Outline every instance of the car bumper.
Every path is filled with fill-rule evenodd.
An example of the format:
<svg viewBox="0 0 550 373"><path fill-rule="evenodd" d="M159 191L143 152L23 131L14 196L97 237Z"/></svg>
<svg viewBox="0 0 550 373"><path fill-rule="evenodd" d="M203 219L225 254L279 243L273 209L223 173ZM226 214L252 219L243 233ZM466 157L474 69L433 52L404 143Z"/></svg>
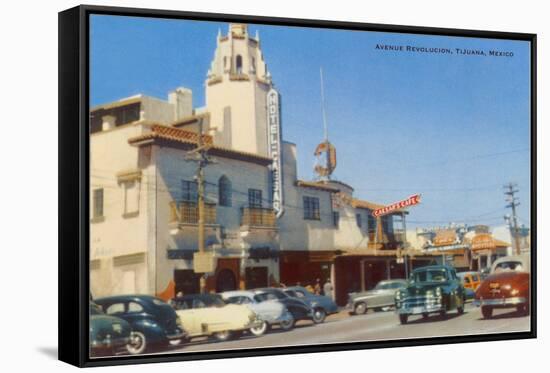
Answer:
<svg viewBox="0 0 550 373"><path fill-rule="evenodd" d="M419 314L440 312L445 310L445 307L440 298L427 298L424 297L420 298L412 298L406 299L401 302L396 302L396 313L399 314L414 315Z"/></svg>
<svg viewBox="0 0 550 373"><path fill-rule="evenodd" d="M255 319L255 320L248 323L243 329L247 329L260 327L263 323L263 320L259 319Z"/></svg>
<svg viewBox="0 0 550 373"><path fill-rule="evenodd" d="M177 331L177 332L166 334L166 338L169 340L176 340L180 339L185 338L187 337L187 333L183 331Z"/></svg>
<svg viewBox="0 0 550 373"><path fill-rule="evenodd" d="M110 338L98 341L94 340L91 344L92 349L115 349L126 345L130 342L130 338L128 337L122 337L118 338L110 339Z"/></svg>
<svg viewBox="0 0 550 373"><path fill-rule="evenodd" d="M485 299L477 299L473 301L473 305L478 307L483 306L506 307L511 307L527 303L527 299L523 297L513 297L509 298Z"/></svg>

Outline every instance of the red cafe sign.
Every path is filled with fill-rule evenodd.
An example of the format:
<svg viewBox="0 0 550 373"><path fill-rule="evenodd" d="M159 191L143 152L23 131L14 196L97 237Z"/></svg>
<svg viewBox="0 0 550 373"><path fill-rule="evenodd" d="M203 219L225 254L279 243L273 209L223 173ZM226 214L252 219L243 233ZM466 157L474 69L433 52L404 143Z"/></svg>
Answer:
<svg viewBox="0 0 550 373"><path fill-rule="evenodd" d="M411 196L406 199L386 206L373 211L373 216L376 217L382 216L404 208L416 205L420 203L420 199L421 195L417 194L412 196Z"/></svg>

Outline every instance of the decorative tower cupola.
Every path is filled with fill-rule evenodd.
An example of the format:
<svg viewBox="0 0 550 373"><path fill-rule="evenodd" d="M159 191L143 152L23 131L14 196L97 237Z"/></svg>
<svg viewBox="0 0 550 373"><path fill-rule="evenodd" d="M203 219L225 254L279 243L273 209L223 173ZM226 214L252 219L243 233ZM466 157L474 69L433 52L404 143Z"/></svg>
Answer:
<svg viewBox="0 0 550 373"><path fill-rule="evenodd" d="M272 86L271 76L268 70L261 51L259 35L256 30L255 38L249 35L247 24L230 24L227 36L218 31L216 50L206 77L206 107L210 114L210 125L216 128L213 140L219 145L242 151L263 155L267 155L267 116L266 107L267 93Z"/></svg>

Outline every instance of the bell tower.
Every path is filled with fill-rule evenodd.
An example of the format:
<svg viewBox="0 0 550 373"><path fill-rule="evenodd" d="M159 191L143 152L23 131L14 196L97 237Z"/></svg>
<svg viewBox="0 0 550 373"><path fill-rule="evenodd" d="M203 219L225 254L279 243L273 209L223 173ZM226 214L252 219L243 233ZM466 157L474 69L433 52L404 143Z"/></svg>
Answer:
<svg viewBox="0 0 550 373"><path fill-rule="evenodd" d="M210 114L210 126L216 127L214 134L214 142L218 145L246 152L268 156L267 135L267 113L266 108L267 94L272 86L271 77L263 58L258 32L254 37L249 35L247 24L230 24L227 35L223 35L218 31L216 50L205 82L206 96L206 108Z"/></svg>

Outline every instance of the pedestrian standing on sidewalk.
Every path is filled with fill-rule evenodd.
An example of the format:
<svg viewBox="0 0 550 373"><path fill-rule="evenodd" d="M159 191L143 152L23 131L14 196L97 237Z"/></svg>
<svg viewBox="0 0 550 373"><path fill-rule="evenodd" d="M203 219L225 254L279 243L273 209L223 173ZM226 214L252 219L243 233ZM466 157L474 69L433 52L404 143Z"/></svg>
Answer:
<svg viewBox="0 0 550 373"><path fill-rule="evenodd" d="M316 281L314 288L314 293L317 295L321 295L321 282L319 278L317 278Z"/></svg>
<svg viewBox="0 0 550 373"><path fill-rule="evenodd" d="M324 295L333 299L333 287L329 278L328 277L324 285L323 286Z"/></svg>

